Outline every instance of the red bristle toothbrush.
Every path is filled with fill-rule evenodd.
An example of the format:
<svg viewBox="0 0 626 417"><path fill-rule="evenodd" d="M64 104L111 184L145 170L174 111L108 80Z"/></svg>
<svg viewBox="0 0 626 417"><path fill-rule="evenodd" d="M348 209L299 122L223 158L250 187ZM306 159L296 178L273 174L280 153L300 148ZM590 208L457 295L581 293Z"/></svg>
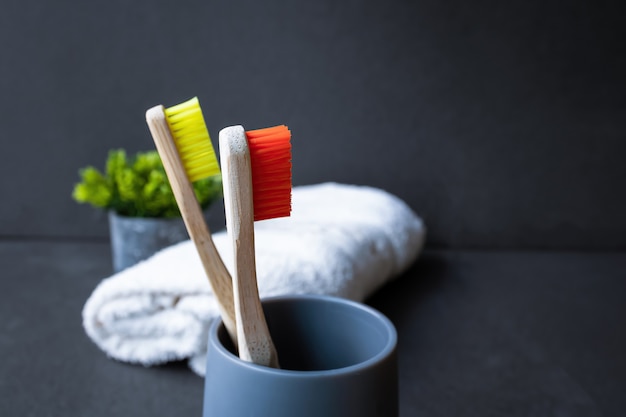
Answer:
<svg viewBox="0 0 626 417"><path fill-rule="evenodd" d="M291 215L291 133L285 125L245 132L243 126L233 126L222 129L219 135L220 158L222 167L225 212L227 231L231 237L234 251L233 289L239 355L241 359L261 365L279 368L278 357L265 318L259 296L256 275L254 236L254 221Z"/></svg>
<svg viewBox="0 0 626 417"><path fill-rule="evenodd" d="M237 342L236 320L234 310L232 280L213 242L212 237L193 189L192 182L204 178L220 174L219 166L197 97L188 101L166 109L161 104L146 111L146 120L167 175L173 192L190 237L196 248L213 291L225 326L235 346Z"/></svg>

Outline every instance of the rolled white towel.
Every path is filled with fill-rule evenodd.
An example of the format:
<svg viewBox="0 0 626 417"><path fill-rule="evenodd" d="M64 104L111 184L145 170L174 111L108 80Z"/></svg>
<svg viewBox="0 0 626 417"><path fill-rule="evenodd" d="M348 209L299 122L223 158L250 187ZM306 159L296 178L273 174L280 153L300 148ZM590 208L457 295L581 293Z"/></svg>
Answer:
<svg viewBox="0 0 626 417"><path fill-rule="evenodd" d="M362 301L387 282L400 274L414 262L421 251L426 233L423 222L402 200L380 189L362 186L326 183L317 185L294 187L292 199L293 210L291 217L262 221L255 224L256 263L260 297L291 294L326 294ZM188 358L190 367L200 375L204 375L207 335L210 322L220 314L194 245L188 240L162 250L150 258L101 281L88 299L83 310L83 326L89 337L110 357L122 361L149 366ZM231 245L224 230L213 234L215 244L229 271L233 263Z"/></svg>

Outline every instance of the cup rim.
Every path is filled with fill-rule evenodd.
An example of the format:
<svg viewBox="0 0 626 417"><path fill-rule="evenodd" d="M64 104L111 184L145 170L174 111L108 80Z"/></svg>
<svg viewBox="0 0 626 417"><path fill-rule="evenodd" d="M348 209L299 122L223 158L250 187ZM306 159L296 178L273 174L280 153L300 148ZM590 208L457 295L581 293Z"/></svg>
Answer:
<svg viewBox="0 0 626 417"><path fill-rule="evenodd" d="M327 302L350 306L364 312L380 322L387 335L387 343L373 356L359 363L339 368L323 370L296 370L271 368L242 360L236 355L229 351L219 340L218 331L224 324L219 316L210 326L208 343L213 345L219 354L229 361L238 366L251 369L257 372L294 377L304 377L308 378L315 377L334 377L365 370L371 368L384 361L395 353L397 342L397 332L392 322L381 312L365 304L344 298L335 296L311 294L294 294L267 297L262 299L262 303L269 303L288 300L301 300Z"/></svg>

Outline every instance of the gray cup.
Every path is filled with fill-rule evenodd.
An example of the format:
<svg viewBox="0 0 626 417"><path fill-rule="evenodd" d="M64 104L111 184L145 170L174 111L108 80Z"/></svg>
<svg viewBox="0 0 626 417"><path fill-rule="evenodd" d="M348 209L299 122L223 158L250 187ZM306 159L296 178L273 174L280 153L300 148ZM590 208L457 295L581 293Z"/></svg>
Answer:
<svg viewBox="0 0 626 417"><path fill-rule="evenodd" d="M398 384L396 350L397 336L394 326L384 315L365 305L339 298L323 296L290 296L266 299L262 302L273 340L277 348L281 369L274 369L245 362L238 358L221 321L215 320L209 331L203 417L237 417L241 416L286 417L322 416L327 417L398 417Z"/></svg>

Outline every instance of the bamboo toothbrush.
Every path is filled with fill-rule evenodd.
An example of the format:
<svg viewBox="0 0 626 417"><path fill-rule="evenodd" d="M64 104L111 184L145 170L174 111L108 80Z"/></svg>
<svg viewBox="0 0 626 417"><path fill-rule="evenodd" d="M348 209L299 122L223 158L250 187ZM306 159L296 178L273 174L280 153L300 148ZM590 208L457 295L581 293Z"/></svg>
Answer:
<svg viewBox="0 0 626 417"><path fill-rule="evenodd" d="M234 310L232 280L213 242L212 237L193 189L192 182L221 173L197 97L188 101L166 109L161 104L146 111L146 120L161 159L188 232L196 248L217 301L224 324L235 346L237 346L236 320Z"/></svg>
<svg viewBox="0 0 626 417"><path fill-rule="evenodd" d="M227 230L232 240L234 256L233 286L239 355L241 359L261 365L279 368L278 358L265 318L259 296L256 275L254 237L254 221L290 215L291 208L291 155L290 132L286 126L282 126L245 132L243 126L231 126L221 130L219 136L220 159L222 167L225 213Z"/></svg>

